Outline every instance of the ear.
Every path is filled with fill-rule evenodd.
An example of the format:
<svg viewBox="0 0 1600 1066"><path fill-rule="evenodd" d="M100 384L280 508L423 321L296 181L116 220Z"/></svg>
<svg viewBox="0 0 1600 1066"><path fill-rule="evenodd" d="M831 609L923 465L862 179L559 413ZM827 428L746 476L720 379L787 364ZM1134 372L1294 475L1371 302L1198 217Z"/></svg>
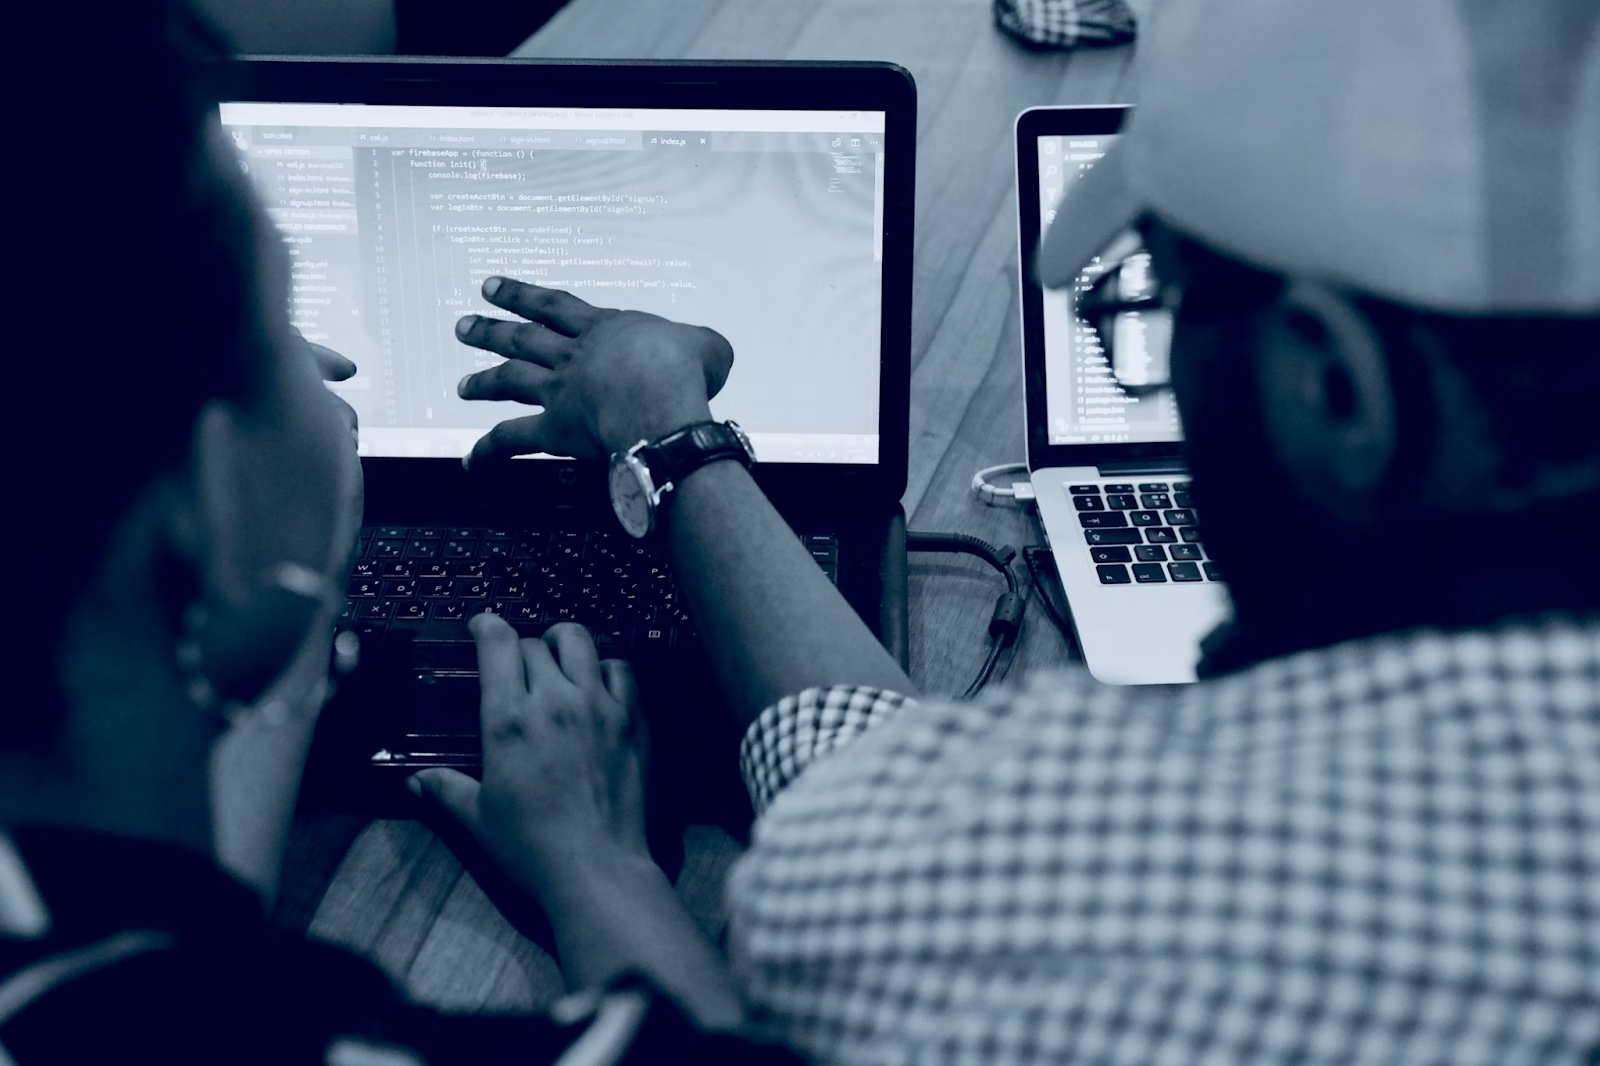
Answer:
<svg viewBox="0 0 1600 1066"><path fill-rule="evenodd" d="M1266 438L1281 466L1308 499L1324 508L1335 518L1358 526L1370 520L1377 506L1376 493L1393 461L1397 437L1394 396L1382 344L1362 312L1348 299L1322 286L1297 282L1289 286L1259 320L1255 359Z"/></svg>

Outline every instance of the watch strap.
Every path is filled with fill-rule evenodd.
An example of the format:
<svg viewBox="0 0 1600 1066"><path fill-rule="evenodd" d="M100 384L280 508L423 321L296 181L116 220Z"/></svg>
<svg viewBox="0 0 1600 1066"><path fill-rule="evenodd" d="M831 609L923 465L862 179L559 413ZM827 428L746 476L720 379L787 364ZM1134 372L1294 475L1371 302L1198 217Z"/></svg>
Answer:
<svg viewBox="0 0 1600 1066"><path fill-rule="evenodd" d="M731 423L707 421L685 427L641 447L635 454L647 467L658 490L665 491L668 485L674 485L698 468L711 462L727 458L735 459L748 469L752 464L752 457Z"/></svg>

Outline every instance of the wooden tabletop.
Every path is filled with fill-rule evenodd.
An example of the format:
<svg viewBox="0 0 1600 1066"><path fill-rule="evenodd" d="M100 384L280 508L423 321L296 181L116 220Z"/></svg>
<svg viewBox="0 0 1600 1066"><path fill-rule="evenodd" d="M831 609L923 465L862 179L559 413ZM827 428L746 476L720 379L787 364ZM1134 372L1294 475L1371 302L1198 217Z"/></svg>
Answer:
<svg viewBox="0 0 1600 1066"><path fill-rule="evenodd" d="M1031 52L997 32L987 0L575 0L512 54L548 58L890 60L908 69L918 83L918 121L909 482L903 503L911 530L960 532L1020 548L1038 538L1015 508L986 506L969 491L977 469L1024 459L1013 135L1014 117L1029 105L1132 102L1131 47ZM983 564L956 557L913 555L910 609L912 678L929 696L959 693L970 682L987 650L987 626L1001 579ZM1001 667L1012 675L1068 661L1071 652L1037 604L1031 602L1017 649Z"/></svg>
<svg viewBox="0 0 1600 1066"><path fill-rule="evenodd" d="M919 85L909 486L903 501L911 530L962 532L1019 548L1037 539L1024 516L1014 508L984 506L968 489L978 468L1024 459L1012 122L1020 110L1037 104L1132 102L1131 47L1031 53L995 30L988 0L575 0L513 54L536 57L889 60L908 68ZM301 833L289 866L316 867L318 851L349 850L325 889L298 902L312 935L349 946L374 958L417 999L454 1010L544 1008L561 989L559 971L526 920L513 927L482 888L435 836L415 822L388 821ZM961 692L981 665L987 646L987 624L1001 580L980 562L941 556L912 556L911 677L930 697ZM717 935L721 879L738 850L719 830L694 827L677 889L713 938ZM1003 668L1012 677L1069 660L1069 648L1032 601L1019 644Z"/></svg>

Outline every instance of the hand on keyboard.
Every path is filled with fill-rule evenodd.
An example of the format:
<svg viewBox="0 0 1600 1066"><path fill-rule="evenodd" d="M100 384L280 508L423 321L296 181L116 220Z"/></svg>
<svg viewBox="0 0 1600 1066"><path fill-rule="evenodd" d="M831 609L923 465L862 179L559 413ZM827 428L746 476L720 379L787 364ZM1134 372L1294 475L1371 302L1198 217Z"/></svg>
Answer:
<svg viewBox="0 0 1600 1066"><path fill-rule="evenodd" d="M544 407L544 413L505 420L478 441L465 463L470 467L492 459L539 452L597 459L710 417L708 400L723 388L734 358L726 339L711 329L681 324L647 313L597 308L568 293L501 278L489 278L482 289L486 300L529 320L520 324L473 315L459 319L456 332L462 342L506 357L508 362L463 378L457 390L464 399L511 400Z"/></svg>
<svg viewBox="0 0 1600 1066"><path fill-rule="evenodd" d="M436 800L465 825L507 872L537 894L550 879L563 877L595 856L622 855L649 860L643 810L644 726L632 673L622 660L600 661L588 631L575 623L554 626L541 638L519 639L513 627L491 614L479 614L470 624L478 649L482 693L483 783L450 769L429 769L412 776L409 787Z"/></svg>

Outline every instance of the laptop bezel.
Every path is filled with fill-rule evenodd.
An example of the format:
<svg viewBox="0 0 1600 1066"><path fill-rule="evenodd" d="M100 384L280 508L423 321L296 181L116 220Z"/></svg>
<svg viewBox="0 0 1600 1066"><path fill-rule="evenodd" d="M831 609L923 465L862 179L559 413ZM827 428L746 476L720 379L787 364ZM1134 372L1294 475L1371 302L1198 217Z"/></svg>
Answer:
<svg viewBox="0 0 1600 1066"><path fill-rule="evenodd" d="M1043 319L1043 290L1037 279L1036 264L1041 235L1038 153L1039 136L1105 135L1120 132L1133 105L1041 107L1024 110L1017 118L1015 129L1020 262L1019 292L1022 316L1023 375L1027 456L1030 470L1063 467L1086 467L1128 463L1169 463L1183 457L1183 442L1163 442L1061 445L1049 443L1046 389L1046 360Z"/></svg>
<svg viewBox="0 0 1600 1066"><path fill-rule="evenodd" d="M453 105L878 110L886 114L879 398L879 455L877 464L757 464L756 477L765 490L777 498L889 503L901 498L907 485L916 114L916 84L904 68L885 62L813 62L653 61L442 58L243 56L220 63L213 88L220 99L233 101ZM363 458L370 500L391 496L465 499L474 495L459 462L453 459ZM604 462L515 461L493 475L496 485L524 500L578 501L604 499Z"/></svg>

